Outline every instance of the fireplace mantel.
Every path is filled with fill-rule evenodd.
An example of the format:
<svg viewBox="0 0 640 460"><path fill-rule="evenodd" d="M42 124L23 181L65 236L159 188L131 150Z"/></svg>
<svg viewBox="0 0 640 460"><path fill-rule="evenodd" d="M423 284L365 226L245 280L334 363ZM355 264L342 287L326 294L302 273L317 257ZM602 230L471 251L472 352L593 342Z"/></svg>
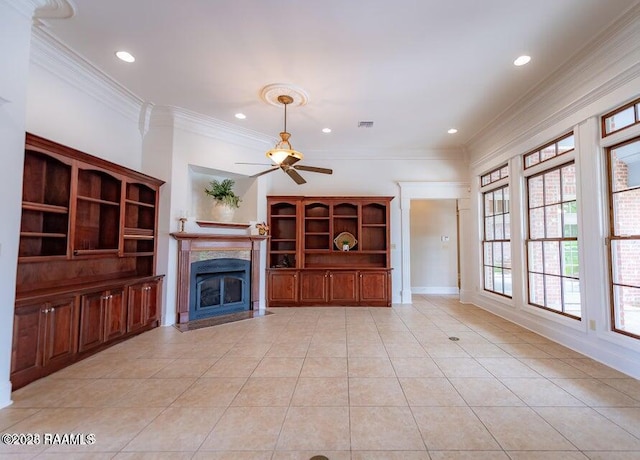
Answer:
<svg viewBox="0 0 640 460"><path fill-rule="evenodd" d="M227 235L200 233L174 232L170 235L178 241L178 265L177 288L177 313L178 323L184 323L189 321L189 296L191 269L191 262L196 253L201 253L207 251L250 251L251 269L251 308L255 310L259 309L259 281L261 277L260 264L260 243L269 237L260 235Z"/></svg>

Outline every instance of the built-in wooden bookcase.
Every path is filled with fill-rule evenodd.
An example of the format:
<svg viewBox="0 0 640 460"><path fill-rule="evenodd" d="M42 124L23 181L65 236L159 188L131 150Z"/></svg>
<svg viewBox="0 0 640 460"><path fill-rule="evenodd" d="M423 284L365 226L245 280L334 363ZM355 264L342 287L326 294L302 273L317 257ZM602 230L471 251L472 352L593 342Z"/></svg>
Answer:
<svg viewBox="0 0 640 460"><path fill-rule="evenodd" d="M157 191L147 185L139 183L126 183L126 192L123 238L123 255L137 258L136 270L138 274L150 274L153 270L156 233L156 213Z"/></svg>
<svg viewBox="0 0 640 460"><path fill-rule="evenodd" d="M122 179L102 171L89 169L84 164L78 168L77 183L77 200L75 217L73 254L77 256L82 255L117 253L119 249L119 239ZM117 221L118 225L114 225Z"/></svg>
<svg viewBox="0 0 640 460"><path fill-rule="evenodd" d="M272 200L268 206L268 217L271 236L269 244L269 254L268 259L270 267L279 268L296 268L298 259L298 211L299 203L294 200Z"/></svg>
<svg viewBox="0 0 640 460"><path fill-rule="evenodd" d="M36 151L26 150L25 155L23 180L25 184L23 190L19 253L19 259L46 257L66 257L68 248L69 226L69 210L72 163L58 156L45 155Z"/></svg>
<svg viewBox="0 0 640 460"><path fill-rule="evenodd" d="M12 354L12 384L17 388L136 333L157 326L162 276L155 275L155 263L157 239L157 211L159 192L162 181L31 134L27 134L24 163L21 228L16 284L16 300Z"/></svg>
<svg viewBox="0 0 640 460"><path fill-rule="evenodd" d="M269 267L267 304L272 306L283 305L390 305L390 202L392 197L281 197L268 197L269 219L271 230L268 259ZM341 241L334 240L346 231L355 241L346 252Z"/></svg>

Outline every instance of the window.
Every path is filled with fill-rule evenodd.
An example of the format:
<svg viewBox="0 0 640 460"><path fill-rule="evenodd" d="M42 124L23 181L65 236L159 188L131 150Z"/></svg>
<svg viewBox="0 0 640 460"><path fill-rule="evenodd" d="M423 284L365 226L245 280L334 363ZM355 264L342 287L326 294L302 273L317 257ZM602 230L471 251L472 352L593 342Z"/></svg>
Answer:
<svg viewBox="0 0 640 460"><path fill-rule="evenodd" d="M538 164L552 159L560 155L573 151L575 147L574 134L570 134L548 144L537 150L524 155L524 169L527 169Z"/></svg>
<svg viewBox="0 0 640 460"><path fill-rule="evenodd" d="M577 319L581 318L581 306L579 285L578 232L576 193L576 173L575 162L570 162L527 177L528 213L527 268L528 276L528 300L530 304Z"/></svg>
<svg viewBox="0 0 640 460"><path fill-rule="evenodd" d="M602 117L602 136L605 137L611 134L636 124L640 123L640 98L607 114Z"/></svg>
<svg viewBox="0 0 640 460"><path fill-rule="evenodd" d="M492 171L482 176L481 177L481 186L485 186L500 180L508 177L508 165L505 165Z"/></svg>
<svg viewBox="0 0 640 460"><path fill-rule="evenodd" d="M484 290L510 297L512 296L512 280L510 234L509 185L502 186L483 193L484 210L483 212L484 220L483 258ZM486 177L489 184L508 177L508 169L506 165L480 177L483 184Z"/></svg>
<svg viewBox="0 0 640 460"><path fill-rule="evenodd" d="M607 149L607 157L609 182L610 234L610 250L612 327L614 331L640 338L640 137Z"/></svg>

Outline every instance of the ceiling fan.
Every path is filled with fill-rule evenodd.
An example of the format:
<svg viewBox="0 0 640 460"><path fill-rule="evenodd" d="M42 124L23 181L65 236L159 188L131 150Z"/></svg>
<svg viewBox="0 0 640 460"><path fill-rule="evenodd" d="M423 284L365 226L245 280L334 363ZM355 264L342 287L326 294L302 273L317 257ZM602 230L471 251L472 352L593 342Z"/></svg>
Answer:
<svg viewBox="0 0 640 460"><path fill-rule="evenodd" d="M301 165L295 164L303 158L302 153L293 149L289 141L290 135L286 129L286 115L287 105L293 103L293 98L288 95L281 95L276 99L284 105L284 130L280 134L281 139L274 148L266 152L266 156L276 164L271 168L256 174L250 177L256 177L281 169L299 185L306 183L306 180L296 170L327 174L333 174L332 169Z"/></svg>

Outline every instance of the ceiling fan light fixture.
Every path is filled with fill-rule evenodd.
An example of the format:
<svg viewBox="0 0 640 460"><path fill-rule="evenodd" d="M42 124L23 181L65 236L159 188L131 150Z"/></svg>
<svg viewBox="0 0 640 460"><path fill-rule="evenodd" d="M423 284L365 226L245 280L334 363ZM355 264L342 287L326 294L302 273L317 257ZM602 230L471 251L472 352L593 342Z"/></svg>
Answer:
<svg viewBox="0 0 640 460"><path fill-rule="evenodd" d="M286 109L287 105L293 102L293 97L286 95L280 95L277 99L280 103L284 105L284 130L279 134L281 139L274 148L266 152L266 156L276 164L280 165L286 158L290 156L299 160L303 159L303 154L293 149L289 140L291 134L286 131Z"/></svg>
<svg viewBox="0 0 640 460"><path fill-rule="evenodd" d="M280 165L287 157L291 156L299 160L303 159L303 154L293 149L289 141L288 140L291 135L287 132L280 132L281 140L277 143L275 147L266 152L266 156L277 165Z"/></svg>

